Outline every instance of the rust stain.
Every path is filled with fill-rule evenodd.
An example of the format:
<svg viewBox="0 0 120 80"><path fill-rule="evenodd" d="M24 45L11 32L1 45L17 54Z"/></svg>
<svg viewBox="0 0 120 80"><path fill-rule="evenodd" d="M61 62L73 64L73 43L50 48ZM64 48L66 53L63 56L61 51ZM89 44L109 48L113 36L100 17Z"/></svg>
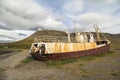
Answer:
<svg viewBox="0 0 120 80"><path fill-rule="evenodd" d="M96 48L96 43L94 42L90 42L92 43L49 43L45 44L46 46L46 51L47 53L44 54L54 53L67 52L75 51L86 50Z"/></svg>

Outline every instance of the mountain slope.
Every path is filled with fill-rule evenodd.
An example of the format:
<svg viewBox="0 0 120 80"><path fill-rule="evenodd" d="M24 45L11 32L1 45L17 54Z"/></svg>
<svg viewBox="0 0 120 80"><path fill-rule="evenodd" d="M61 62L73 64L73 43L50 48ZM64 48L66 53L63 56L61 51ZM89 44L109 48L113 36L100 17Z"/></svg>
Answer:
<svg viewBox="0 0 120 80"><path fill-rule="evenodd" d="M25 49L29 49L31 45L34 41L34 38L38 36L66 36L66 33L61 31L49 30L41 30L43 31L38 31L33 34L29 37L23 40L12 43L9 43L6 45L10 48L19 48L22 49L20 48ZM0 48L1 48L5 45L1 44Z"/></svg>
<svg viewBox="0 0 120 80"><path fill-rule="evenodd" d="M27 38L23 40L16 42L7 44L8 47L11 48L24 49L29 49L31 45L34 41L34 38L38 36L67 36L65 32L60 31L48 30L41 30L43 31L38 31L34 33L34 34ZM111 46L112 44L111 48L114 49L118 48L119 47L120 49L120 44L119 46L120 42L119 39L120 41L120 34L110 34L106 33L104 34L108 39L109 40L111 41ZM0 48L3 48L4 45L1 45Z"/></svg>

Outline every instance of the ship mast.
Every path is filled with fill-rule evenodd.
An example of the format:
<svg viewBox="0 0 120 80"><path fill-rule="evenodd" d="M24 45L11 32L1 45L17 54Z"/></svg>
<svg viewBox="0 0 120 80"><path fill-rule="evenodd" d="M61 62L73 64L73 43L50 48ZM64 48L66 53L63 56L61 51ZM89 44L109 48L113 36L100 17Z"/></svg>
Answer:
<svg viewBox="0 0 120 80"><path fill-rule="evenodd" d="M97 40L100 41L101 41L100 34L101 32L101 35L105 38L103 39L108 40L106 37L101 31L98 27L96 23L94 26L94 27L96 31L97 36ZM100 33L99 34L99 32L100 32Z"/></svg>
<svg viewBox="0 0 120 80"><path fill-rule="evenodd" d="M97 36L97 40L100 41L101 39L100 40L99 28L98 29L97 24L94 24L94 27L96 31Z"/></svg>
<svg viewBox="0 0 120 80"><path fill-rule="evenodd" d="M70 35L71 34L67 31L66 30L67 37L69 44L71 42Z"/></svg>
<svg viewBox="0 0 120 80"><path fill-rule="evenodd" d="M74 19L74 31L76 34L76 21Z"/></svg>

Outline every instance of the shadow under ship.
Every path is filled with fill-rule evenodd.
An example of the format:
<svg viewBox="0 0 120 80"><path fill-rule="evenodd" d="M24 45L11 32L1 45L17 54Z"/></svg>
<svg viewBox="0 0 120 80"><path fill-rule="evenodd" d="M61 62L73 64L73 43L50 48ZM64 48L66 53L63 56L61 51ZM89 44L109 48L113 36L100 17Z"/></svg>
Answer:
<svg viewBox="0 0 120 80"><path fill-rule="evenodd" d="M50 60L60 60L74 58L78 58L82 56L89 56L101 54L108 52L110 44L110 41L105 37L103 33L100 33L100 30L97 26L94 26L96 33L96 34L92 35L94 34L90 32L78 32L74 33L74 36L71 36L71 35L68 31L66 37L60 36L39 36L33 39L36 41L33 43L32 44L29 53L30 51L30 53L36 61L37 60L43 61ZM100 38L100 34L105 38L103 39ZM96 35L97 38L95 40L94 35Z"/></svg>

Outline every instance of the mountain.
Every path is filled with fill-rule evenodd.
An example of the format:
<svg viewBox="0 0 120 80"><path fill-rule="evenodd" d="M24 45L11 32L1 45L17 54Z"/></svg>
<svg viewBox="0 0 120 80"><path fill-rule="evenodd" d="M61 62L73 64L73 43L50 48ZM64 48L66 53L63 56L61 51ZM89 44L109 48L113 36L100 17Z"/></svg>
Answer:
<svg viewBox="0 0 120 80"><path fill-rule="evenodd" d="M9 48L13 48L22 49L29 49L30 48L32 43L34 42L34 38L38 36L67 36L65 32L52 30L40 30L42 31L38 31L33 34L29 37L23 40L12 43L7 44ZM120 34L112 34L104 33L104 34L108 39L109 40L111 41L112 48L114 48L119 47L120 49L120 45L117 44L120 44L120 40L119 42L120 38ZM3 46L0 46L1 49ZM0 45L2 45L1 43ZM113 43L115 44L112 44Z"/></svg>
<svg viewBox="0 0 120 80"><path fill-rule="evenodd" d="M20 41L19 41L12 43L7 43L8 47L11 48L21 48L19 49L23 48L21 49L27 49L25 48L29 49L31 45L34 41L34 38L37 36L66 36L66 33L61 31L49 30L40 30L42 31L38 31L33 34L29 37L27 37L27 38ZM0 48L1 48L5 45L0 44L1 45Z"/></svg>

